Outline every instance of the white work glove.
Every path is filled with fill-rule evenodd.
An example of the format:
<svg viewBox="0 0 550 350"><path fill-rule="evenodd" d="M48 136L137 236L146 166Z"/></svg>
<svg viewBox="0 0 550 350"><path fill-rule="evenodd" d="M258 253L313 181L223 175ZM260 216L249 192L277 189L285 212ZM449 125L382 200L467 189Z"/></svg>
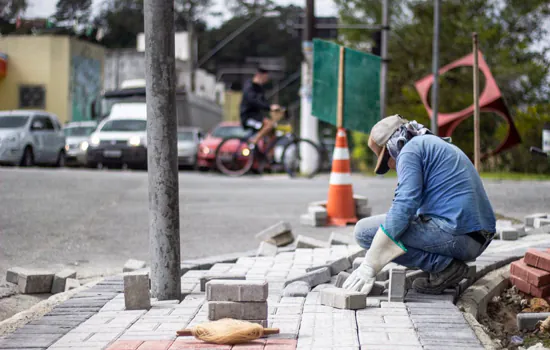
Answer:
<svg viewBox="0 0 550 350"><path fill-rule="evenodd" d="M381 271L383 267L396 258L402 255L406 252L406 248L400 243L394 241L385 231L384 227L381 224L374 237L371 245L366 254L362 263L348 278L343 285L344 289L368 294L372 290L377 274Z"/></svg>

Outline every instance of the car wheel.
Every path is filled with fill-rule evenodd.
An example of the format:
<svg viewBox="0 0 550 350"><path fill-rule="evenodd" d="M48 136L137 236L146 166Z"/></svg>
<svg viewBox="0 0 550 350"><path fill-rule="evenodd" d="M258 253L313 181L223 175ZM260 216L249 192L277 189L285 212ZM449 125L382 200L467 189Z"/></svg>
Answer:
<svg viewBox="0 0 550 350"><path fill-rule="evenodd" d="M31 147L29 146L27 146L24 151L22 158L20 162L20 166L25 167L29 167L34 165L34 155Z"/></svg>
<svg viewBox="0 0 550 350"><path fill-rule="evenodd" d="M65 167L66 161L65 153L63 150L59 152L57 160L55 166L58 167Z"/></svg>

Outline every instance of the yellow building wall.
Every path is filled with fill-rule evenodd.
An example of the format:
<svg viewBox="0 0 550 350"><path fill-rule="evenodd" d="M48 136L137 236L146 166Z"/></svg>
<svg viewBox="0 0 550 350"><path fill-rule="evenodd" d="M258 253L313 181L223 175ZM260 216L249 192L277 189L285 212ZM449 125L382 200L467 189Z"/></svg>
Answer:
<svg viewBox="0 0 550 350"><path fill-rule="evenodd" d="M105 52L103 47L65 36L52 36L48 35L32 36L9 35L0 38L0 52L8 54L8 67L6 77L0 79L0 110L20 109L19 98L19 86L24 85L41 85L45 87L45 110L58 116L62 124L69 121L90 119L89 104L101 91L103 79L102 78Z"/></svg>
<svg viewBox="0 0 550 350"><path fill-rule="evenodd" d="M223 113L224 113L223 117L224 121L240 121L240 113L239 109L242 98L242 92L229 90L225 94L225 102L223 108Z"/></svg>

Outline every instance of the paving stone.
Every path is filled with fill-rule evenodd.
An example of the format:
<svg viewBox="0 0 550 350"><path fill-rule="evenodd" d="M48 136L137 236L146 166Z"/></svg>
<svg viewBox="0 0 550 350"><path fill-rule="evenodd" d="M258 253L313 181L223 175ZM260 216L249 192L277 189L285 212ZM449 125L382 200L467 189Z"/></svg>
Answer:
<svg viewBox="0 0 550 350"><path fill-rule="evenodd" d="M149 287L150 282L148 273L144 272L129 272L124 275L124 296L125 306L127 310L136 310L151 309L151 299Z"/></svg>
<svg viewBox="0 0 550 350"><path fill-rule="evenodd" d="M147 262L138 260L132 259L128 259L125 263L123 267L123 272L130 272L142 269L146 267L146 263Z"/></svg>
<svg viewBox="0 0 550 350"><path fill-rule="evenodd" d="M52 288L54 274L52 273L41 271L27 270L25 271L19 271L18 276L18 287L20 292L25 294L50 293Z"/></svg>
<svg viewBox="0 0 550 350"><path fill-rule="evenodd" d="M351 264L354 265L355 260L358 258L364 258L365 254L366 254L366 250L360 247L354 247L353 249L348 256L349 261L353 263ZM354 267L351 268L355 269Z"/></svg>
<svg viewBox="0 0 550 350"><path fill-rule="evenodd" d="M367 206L368 204L368 199L367 197L355 194L353 196L355 204L356 207L361 206Z"/></svg>
<svg viewBox="0 0 550 350"><path fill-rule="evenodd" d="M527 250L524 258L524 262L528 265L547 271L550 271L550 253L538 250L539 249L531 248Z"/></svg>
<svg viewBox="0 0 550 350"><path fill-rule="evenodd" d="M500 237L501 240L506 241L514 241L518 239L519 238L519 234L518 230L512 227L508 227L510 228L503 228L497 229L497 233Z"/></svg>
<svg viewBox="0 0 550 350"><path fill-rule="evenodd" d="M261 242L257 251L256 256L275 256L277 253L278 249L276 245L266 242Z"/></svg>
<svg viewBox="0 0 550 350"><path fill-rule="evenodd" d="M406 274L406 288L409 289L412 287L412 283L418 278L428 278L430 274L421 270L416 270L414 271L407 271Z"/></svg>
<svg viewBox="0 0 550 350"><path fill-rule="evenodd" d="M510 273L515 276L537 287L538 287L550 284L550 272L549 272L526 265L523 258L512 263L510 267Z"/></svg>
<svg viewBox="0 0 550 350"><path fill-rule="evenodd" d="M230 301L253 302L259 302L266 301L268 296L268 283L264 281L234 280L212 280L206 284L206 299L209 301Z"/></svg>
<svg viewBox="0 0 550 350"><path fill-rule="evenodd" d="M337 275L341 272L347 270L352 267L351 263L347 257L342 257L342 258L329 262L330 271L331 275Z"/></svg>
<svg viewBox="0 0 550 350"><path fill-rule="evenodd" d="M200 291L203 292L206 290L206 283L212 280L246 280L246 274L234 274L220 273L218 274L207 274L200 278Z"/></svg>
<svg viewBox="0 0 550 350"><path fill-rule="evenodd" d="M384 282L375 281L375 282L372 289L371 290L368 295L371 296L381 296L386 288L386 286Z"/></svg>
<svg viewBox="0 0 550 350"><path fill-rule="evenodd" d="M331 276L330 269L326 268L322 268L317 270L309 272L291 279L287 279L284 284L285 287L293 282L299 281L303 281L308 283L312 288L318 286L319 284L326 283L330 282Z"/></svg>
<svg viewBox="0 0 550 350"><path fill-rule="evenodd" d="M374 308L379 308L381 305L381 300L379 299L371 298L367 297L366 303L366 307L369 308L369 307Z"/></svg>
<svg viewBox="0 0 550 350"><path fill-rule="evenodd" d="M217 301L210 301L208 304L208 319L212 321L227 318L231 318L243 320L250 320L267 319L268 313L268 309L267 302L239 302Z"/></svg>
<svg viewBox="0 0 550 350"><path fill-rule="evenodd" d="M521 312L517 314L517 323L518 329L523 330L533 330L536 328L538 321L543 321L550 316L550 312L538 313Z"/></svg>
<svg viewBox="0 0 550 350"><path fill-rule="evenodd" d="M318 265L306 268L306 272L309 272L317 270L324 268L329 268L330 270L330 265L328 264L321 264L323 265Z"/></svg>
<svg viewBox="0 0 550 350"><path fill-rule="evenodd" d="M372 214L372 208L368 206L364 205L366 206L357 206L356 209L356 214L359 219L370 217Z"/></svg>
<svg viewBox="0 0 550 350"><path fill-rule="evenodd" d="M309 206L308 209L308 214L313 216L315 219L316 220L326 220L328 217L327 210L325 207L321 206Z"/></svg>
<svg viewBox="0 0 550 350"><path fill-rule="evenodd" d="M65 288L64 290L65 292L80 287L80 283L79 280L71 278L67 278L65 282Z"/></svg>
<svg viewBox="0 0 550 350"><path fill-rule="evenodd" d="M4 339L0 339L0 349L10 349L33 348L47 348L54 343L60 338L60 334L34 334L30 335L7 335Z"/></svg>
<svg viewBox="0 0 550 350"><path fill-rule="evenodd" d="M324 218L317 218L314 214L308 213L306 214L302 214L300 217L300 224L302 225L314 227L325 226L328 219Z"/></svg>
<svg viewBox="0 0 550 350"><path fill-rule="evenodd" d="M13 267L9 269L8 269L6 273L6 281L14 284L18 284L18 278L19 274L27 274L29 270L19 267Z"/></svg>
<svg viewBox="0 0 550 350"><path fill-rule="evenodd" d="M334 232L332 232L330 238L329 236L328 244L331 245L353 245L357 244L353 236L353 234L345 234Z"/></svg>
<svg viewBox="0 0 550 350"><path fill-rule="evenodd" d="M541 228L541 227L550 225L550 219L546 218L535 218L534 221L534 225L533 223L534 228Z"/></svg>
<svg viewBox="0 0 550 350"><path fill-rule="evenodd" d="M262 231L255 236L259 241L266 241L268 242L275 237L292 231L291 225L287 222L281 221L274 225L267 228ZM269 243L273 243L275 242L271 242Z"/></svg>
<svg viewBox="0 0 550 350"><path fill-rule="evenodd" d="M534 220L537 218L547 218L549 214L545 213L536 213L534 214L533 214L525 216L524 221L525 226L530 227L534 227Z"/></svg>
<svg viewBox="0 0 550 350"><path fill-rule="evenodd" d="M291 283L284 288L283 293L283 297L305 297L309 293L311 289L308 283L303 281L298 281Z"/></svg>
<svg viewBox="0 0 550 350"><path fill-rule="evenodd" d="M347 279L350 275L350 273L343 271L338 274L337 279L335 285L336 287L341 288Z"/></svg>
<svg viewBox="0 0 550 350"><path fill-rule="evenodd" d="M388 300L391 302L395 301L399 302L403 302L405 297L406 279L406 271L401 269L393 269L393 267L390 271L389 295Z"/></svg>
<svg viewBox="0 0 550 350"><path fill-rule="evenodd" d="M75 271L71 269L65 269L55 274L53 278L53 282L51 290L51 293L54 294L60 293L66 291L65 287L67 279L69 278L76 279L76 271Z"/></svg>
<svg viewBox="0 0 550 350"><path fill-rule="evenodd" d="M296 244L296 248L324 248L328 246L327 242L322 241L311 237L300 235L297 238ZM297 258L300 255L296 254Z"/></svg>
<svg viewBox="0 0 550 350"><path fill-rule="evenodd" d="M363 293L349 291L341 288L326 288L320 292L321 304L324 305L329 306L340 309L346 309L353 310L362 309L366 307L367 294Z"/></svg>

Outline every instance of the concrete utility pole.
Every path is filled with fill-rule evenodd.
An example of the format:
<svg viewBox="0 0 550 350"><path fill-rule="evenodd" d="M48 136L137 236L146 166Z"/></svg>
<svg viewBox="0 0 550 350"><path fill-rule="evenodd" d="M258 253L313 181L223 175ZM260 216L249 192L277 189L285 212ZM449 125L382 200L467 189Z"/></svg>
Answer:
<svg viewBox="0 0 550 350"><path fill-rule="evenodd" d="M473 51L474 55L473 72L474 112L474 164L477 171L480 172L481 163L480 162L480 118L479 95L479 76L478 53L479 53L478 46L478 37L477 33L472 33L473 45Z"/></svg>
<svg viewBox="0 0 550 350"><path fill-rule="evenodd" d="M180 260L179 205L178 166L177 161L177 127L175 97L175 49L173 0L145 0L144 6L146 84L148 164L149 194L149 229L151 264L151 282L152 296L162 300L181 299Z"/></svg>
<svg viewBox="0 0 550 350"><path fill-rule="evenodd" d="M306 0L306 5L305 22L303 34L303 47L304 61L302 64L302 76L300 93L301 97L300 137L308 139L317 144L319 143L318 130L318 120L311 115L312 103L313 51L313 38L315 34L315 17L314 13L315 4L315 0ZM317 155L314 149L310 147L304 147L299 151L302 157L300 165L300 171L307 174L313 171L318 160Z"/></svg>
<svg viewBox="0 0 550 350"><path fill-rule="evenodd" d="M195 92L196 68L195 42L195 30L193 21L194 17L193 8L192 6L188 11L187 18L187 29L188 51L188 58L190 77L190 86L189 88L190 92Z"/></svg>
<svg viewBox="0 0 550 350"><path fill-rule="evenodd" d="M383 0L382 5L382 22L381 45L381 62L382 60L380 75L380 118L386 118L386 98L387 100L386 92L388 65L388 53L389 27L389 0Z"/></svg>
<svg viewBox="0 0 550 350"><path fill-rule="evenodd" d="M432 87L432 99L431 103L432 109L431 125L431 129L434 135L438 135L438 126L437 122L438 118L439 86L439 42L440 20L440 0L434 0L434 19L433 48L432 57L433 71L434 81Z"/></svg>

